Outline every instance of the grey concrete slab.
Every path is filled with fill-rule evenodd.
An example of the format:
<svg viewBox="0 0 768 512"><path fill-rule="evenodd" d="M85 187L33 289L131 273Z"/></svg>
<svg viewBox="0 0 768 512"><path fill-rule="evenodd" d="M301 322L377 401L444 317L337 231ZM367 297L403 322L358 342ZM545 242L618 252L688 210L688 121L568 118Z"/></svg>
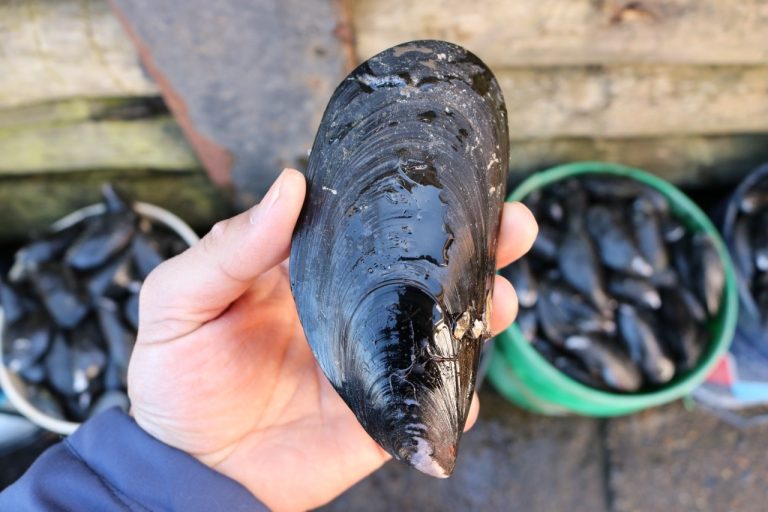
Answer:
<svg viewBox="0 0 768 512"><path fill-rule="evenodd" d="M768 510L768 425L747 430L739 430L701 409L686 410L680 402L636 415L610 421L607 428L609 453L610 488L613 499L613 509L619 512L642 511L721 511L755 512Z"/></svg>
<svg viewBox="0 0 768 512"><path fill-rule="evenodd" d="M333 90L345 74L347 52L341 3L330 0L283 0L279 1L223 0L212 2L205 0L112 0L138 46L144 63L160 87L167 102L214 180L220 184L233 184L243 207L258 200L284 166L301 167L311 146L323 110Z"/></svg>
<svg viewBox="0 0 768 512"><path fill-rule="evenodd" d="M603 467L603 453L599 437L601 432L599 421L582 418L549 418L528 414L510 405L487 387L481 394L481 416L474 428L464 436L455 474L447 480L438 480L421 474L397 462L389 463L323 509L327 511L378 511L401 510L436 511L482 510L486 511L599 512L606 510Z"/></svg>

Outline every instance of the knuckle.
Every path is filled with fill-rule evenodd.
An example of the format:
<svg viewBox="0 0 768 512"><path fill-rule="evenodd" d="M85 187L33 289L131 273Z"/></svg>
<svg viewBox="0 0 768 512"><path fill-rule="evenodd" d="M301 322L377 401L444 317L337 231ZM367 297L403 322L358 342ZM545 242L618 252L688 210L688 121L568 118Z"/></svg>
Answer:
<svg viewBox="0 0 768 512"><path fill-rule="evenodd" d="M141 291L145 293L146 290L155 288L155 284L158 279L158 275L163 272L164 266L166 266L164 261L146 276L142 284Z"/></svg>
<svg viewBox="0 0 768 512"><path fill-rule="evenodd" d="M212 253L216 244L224 235L227 229L229 222L228 220L223 220L216 223L206 235L201 239L201 248L207 253Z"/></svg>
<svg viewBox="0 0 768 512"><path fill-rule="evenodd" d="M176 265L176 262L180 255L178 255L173 258L163 261L147 275L141 284L140 292L139 296L140 306L145 298L156 294L164 287L163 283L167 281L166 275L169 275L173 273L172 267Z"/></svg>
<svg viewBox="0 0 768 512"><path fill-rule="evenodd" d="M221 220L215 223L211 229L209 233L213 238L217 238L221 236L225 232L229 222L228 218L224 220Z"/></svg>
<svg viewBox="0 0 768 512"><path fill-rule="evenodd" d="M165 267L165 261L159 265L147 275L141 285L139 298L140 308L147 296L151 296L158 287L157 283Z"/></svg>

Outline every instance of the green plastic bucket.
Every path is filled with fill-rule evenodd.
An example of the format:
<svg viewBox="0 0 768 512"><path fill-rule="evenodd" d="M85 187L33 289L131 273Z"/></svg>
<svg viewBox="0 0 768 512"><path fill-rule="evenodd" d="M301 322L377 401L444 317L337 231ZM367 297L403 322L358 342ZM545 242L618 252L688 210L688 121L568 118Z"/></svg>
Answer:
<svg viewBox="0 0 768 512"><path fill-rule="evenodd" d="M736 325L738 305L737 289L733 266L727 250L718 232L706 215L684 194L674 186L658 177L637 169L603 162L580 162L558 166L529 177L509 195L508 201L522 201L529 193L558 181L582 174L607 174L632 178L657 190L669 200L671 210L688 229L695 232L703 231L712 236L725 268L726 281L722 305L718 314L707 326L713 337L695 368L685 374L676 377L666 385L656 390L630 394L612 393L591 388L572 379L551 365L524 337L516 323L497 336L487 376L496 389L507 399L531 411L552 415L575 414L590 416L617 416L660 405L685 396L704 381L720 357L729 347Z"/></svg>

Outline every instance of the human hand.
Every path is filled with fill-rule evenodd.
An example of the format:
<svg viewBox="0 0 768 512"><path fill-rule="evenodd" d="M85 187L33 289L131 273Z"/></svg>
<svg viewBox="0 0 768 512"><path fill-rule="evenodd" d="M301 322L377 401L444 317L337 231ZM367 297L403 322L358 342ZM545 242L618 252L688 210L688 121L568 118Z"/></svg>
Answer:
<svg viewBox="0 0 768 512"><path fill-rule="evenodd" d="M247 212L216 224L200 243L158 267L145 281L140 298L140 327L129 370L129 393L135 422L154 437L189 454L240 483L273 510L304 510L322 505L382 465L390 457L367 434L317 366L300 324L289 286L287 259L292 233L304 200L306 179L296 170L284 170L262 202ZM504 206L497 252L499 267L525 254L532 244L538 228L529 211L519 203ZM508 327L517 312L517 301L511 284L497 275L490 323L494 333ZM467 425L474 423L478 409L476 396Z"/></svg>

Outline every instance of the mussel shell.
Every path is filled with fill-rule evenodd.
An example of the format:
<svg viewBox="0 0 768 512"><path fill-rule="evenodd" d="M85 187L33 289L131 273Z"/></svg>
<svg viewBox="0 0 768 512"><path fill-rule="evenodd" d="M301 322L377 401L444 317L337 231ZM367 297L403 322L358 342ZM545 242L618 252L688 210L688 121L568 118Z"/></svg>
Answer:
<svg viewBox="0 0 768 512"><path fill-rule="evenodd" d="M115 213L111 213L98 218L88 226L84 230L66 251L65 260L68 265L78 270L87 270L95 268L103 264L111 257L127 246L134 235L137 218L134 211L122 211Z"/></svg>
<svg viewBox="0 0 768 512"><path fill-rule="evenodd" d="M29 368L35 366L48 349L50 345L52 334L47 316L41 312L37 312L24 317L16 323L8 326L0 333L4 338L4 350L3 359L5 364L13 371L19 373L25 371Z"/></svg>
<svg viewBox="0 0 768 512"><path fill-rule="evenodd" d="M363 63L347 77L332 95L309 158L307 199L294 235L291 252L291 284L302 325L322 370L368 432L387 452L429 474L445 477L453 470L457 447L470 406L480 351L489 331L489 304L494 278L496 237L504 194L508 154L506 111L500 89L490 70L473 54L453 44L436 41L417 41L391 48Z"/></svg>
<svg viewBox="0 0 768 512"><path fill-rule="evenodd" d="M28 311L34 307L29 298L25 297L22 291L12 284L6 282L0 277L0 303L4 316L4 322L8 324L13 324L22 318Z"/></svg>
<svg viewBox="0 0 768 512"><path fill-rule="evenodd" d="M134 331L138 331L139 319L139 293L131 293L125 300L123 304L123 313L125 318Z"/></svg>
<svg viewBox="0 0 768 512"><path fill-rule="evenodd" d="M598 261L598 257L592 244L582 227L572 226L564 237L558 251L557 261L564 280L569 285L589 299L598 310L604 312L610 309L610 300L606 293L604 272Z"/></svg>
<svg viewBox="0 0 768 512"><path fill-rule="evenodd" d="M122 254L106 264L102 267L95 270L88 276L86 286L91 297L95 302L99 298L106 295L111 297L118 296L125 293L125 287L129 281L129 268L131 264L129 254Z"/></svg>
<svg viewBox="0 0 768 512"><path fill-rule="evenodd" d="M585 368L589 371L593 378L600 381L610 389L622 392L633 392L639 390L643 383L640 371L625 352L616 345L614 340L597 335L575 335L567 338L564 343L564 350L582 363Z"/></svg>
<svg viewBox="0 0 768 512"><path fill-rule="evenodd" d="M618 274L611 277L608 284L608 291L615 297L633 304L651 309L659 309L662 304L661 298L657 289L648 281L629 276L623 276Z"/></svg>
<svg viewBox="0 0 768 512"><path fill-rule="evenodd" d="M133 198L120 188L111 183L105 183L101 189L102 198L108 212L113 213L119 213L133 210L134 206L134 202Z"/></svg>
<svg viewBox="0 0 768 512"><path fill-rule="evenodd" d="M102 297L96 309L98 321L109 358L106 371L110 371L110 383L107 387L112 389L114 383L127 385L127 370L135 339L135 334L125 327L121 317L121 312L117 303Z"/></svg>
<svg viewBox="0 0 768 512"><path fill-rule="evenodd" d="M663 384L671 380L675 372L675 367L672 361L666 353L660 339L648 318L643 315L635 308L627 304L623 304L618 307L617 321L621 337L632 360L636 362L644 374L646 381L654 385Z"/></svg>
<svg viewBox="0 0 768 512"><path fill-rule="evenodd" d="M587 221L587 227L598 249L601 259L606 266L614 270L644 277L650 277L653 273L653 268L642 256L635 245L628 227L621 217L620 213L606 206L596 205L590 207L586 215Z"/></svg>
<svg viewBox="0 0 768 512"><path fill-rule="evenodd" d="M691 270L694 290L705 307L709 315L713 317L718 313L725 285L725 272L713 238L704 232L694 234L691 242L692 252L691 256L692 264ZM762 228L765 232L767 224Z"/></svg>
<svg viewBox="0 0 768 512"><path fill-rule="evenodd" d="M73 328L85 317L89 310L89 299L71 268L57 262L48 262L40 265L35 274L30 277L38 296L51 316L58 326L67 329Z"/></svg>
<svg viewBox="0 0 768 512"><path fill-rule="evenodd" d="M557 229L547 224L540 224L538 233L530 252L532 256L542 261L551 262L556 261L558 256L558 249L560 244L561 234Z"/></svg>
<svg viewBox="0 0 768 512"><path fill-rule="evenodd" d="M504 277L508 279L513 286L517 295L519 306L527 308L534 307L538 298L538 285L530 267L530 263L528 259L521 259L506 267L500 270L500 274Z"/></svg>
<svg viewBox="0 0 768 512"><path fill-rule="evenodd" d="M165 259L160 252L159 244L155 241L141 233L137 233L132 240L130 249L134 264L142 281L149 275L149 273L153 270Z"/></svg>
<svg viewBox="0 0 768 512"><path fill-rule="evenodd" d="M652 268L655 273L661 272L667 268L669 261L667 250L663 240L656 208L651 200L645 197L641 197L632 202L631 219L635 237L637 241L637 247L644 259L649 262Z"/></svg>
<svg viewBox="0 0 768 512"><path fill-rule="evenodd" d="M87 218L84 222L75 224L62 230L49 233L44 237L28 244L21 248L15 255L14 265L9 272L9 279L13 282L20 282L29 278L38 268L42 264L57 259L78 236L85 227L91 223Z"/></svg>

